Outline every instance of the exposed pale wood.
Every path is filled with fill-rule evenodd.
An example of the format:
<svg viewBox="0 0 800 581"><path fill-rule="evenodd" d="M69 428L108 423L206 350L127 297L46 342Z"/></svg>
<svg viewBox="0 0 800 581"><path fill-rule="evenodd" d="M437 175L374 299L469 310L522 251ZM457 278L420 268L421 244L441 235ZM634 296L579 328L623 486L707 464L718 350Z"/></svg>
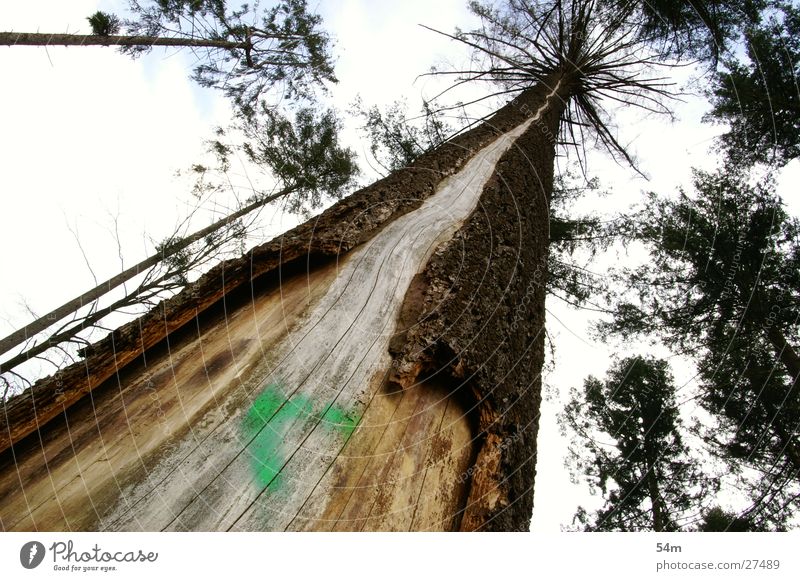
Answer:
<svg viewBox="0 0 800 581"><path fill-rule="evenodd" d="M218 409L222 399L231 391L238 391L273 343L283 336L307 306L314 303L336 276L336 264L330 264L308 277L302 274L284 280L280 288L257 296L250 302L221 318L207 322L187 339L151 355L151 359L119 377L119 386L100 390L95 397L70 410L66 422L26 448L15 447L19 460L0 471L0 517L6 530L82 530L96 528L114 521L109 513L113 507L134 530L143 526L139 493L146 494L153 468L175 439L181 437L189 441L199 441L209 426L196 422L208 410Z"/></svg>
<svg viewBox="0 0 800 581"><path fill-rule="evenodd" d="M447 405L438 432L432 434L425 466L425 470L410 530L421 531L448 531L457 530L465 504L468 489L470 469L474 456L473 431L467 419L466 410L448 393Z"/></svg>
<svg viewBox="0 0 800 581"><path fill-rule="evenodd" d="M32 388L4 402L0 420L0 452L34 432L42 428L151 348L192 321L198 315L217 304L229 293L266 273L273 273L293 260L315 256L336 257L367 241L387 223L416 208L433 193L443 178L458 170L475 152L503 133L519 125L530 114L530 104L539 100L535 90L524 92L516 99L501 109L487 121L420 157L410 166L397 171L337 203L317 217L302 224L281 236L255 248L240 258L223 262L172 298L138 319L123 326L84 351L85 359L37 382Z"/></svg>
<svg viewBox="0 0 800 581"><path fill-rule="evenodd" d="M401 401L412 402L412 391L396 391L388 392L381 389L382 380L379 380L375 395L370 402L355 432L325 474L293 520L287 525L289 530L306 530L329 531L338 523L350 500L354 494L358 496L362 490L360 483L370 464L376 460L377 450L386 433L402 425L402 420L397 416ZM391 442L393 438L389 437L386 441ZM383 458L379 457L377 461L381 462Z"/></svg>
<svg viewBox="0 0 800 581"><path fill-rule="evenodd" d="M201 441L183 441L154 471L164 475L136 507L136 522L124 520L108 524L114 528L133 528L138 524L147 529L182 530L284 530L297 514L346 442L348 434L330 428L322 417L335 406L355 419L360 418L373 394L368 390L373 379L389 367L388 343L403 299L413 277L440 240L449 236L473 210L485 183L492 174L497 160L528 125L528 121L481 150L460 172L444 180L435 193L420 208L391 222L342 266L328 292L306 318L305 322L273 351L274 365L256 381L247 398L224 402L223 408L233 410L225 415L214 409L205 420L214 426ZM247 421L249 405L271 388L283 401L254 433L241 436L242 424ZM281 464L265 482L253 467L254 462ZM422 438L429 428L418 419L409 423L413 435ZM426 459L424 453L402 456L411 470ZM411 481L408 496L416 498L419 488ZM400 499L395 499L406 509L414 503L408 499ZM273 420L288 409L287 421ZM378 509L382 511L385 498L378 498ZM292 410L301 397L303 409Z"/></svg>
<svg viewBox="0 0 800 581"><path fill-rule="evenodd" d="M432 438L438 434L447 404L446 398L435 390L420 386L412 389L419 389L418 404L413 416L408 418L403 438L395 444L396 448L387 470L380 469L381 479L375 482L378 489L375 499L371 506L364 504L364 519L360 529L365 530L403 531L410 530L424 480L425 466Z"/></svg>
<svg viewBox="0 0 800 581"><path fill-rule="evenodd" d="M395 458L399 452L398 443L404 440L410 418L414 417L421 409L419 397L413 397L414 391L404 390L390 423L382 433L374 452L366 457L363 468L352 493L343 495L346 499L342 509L338 508L339 503L338 499L328 509L331 518L335 519L334 531L355 531L362 530L382 488L387 482ZM358 470L358 464L353 469Z"/></svg>
<svg viewBox="0 0 800 581"><path fill-rule="evenodd" d="M30 438L12 451L24 460L0 478L0 522L8 529L213 530L269 530L302 529L367 530L452 529L458 524L470 481L462 477L473 459L471 431L463 409L446 389L424 383L400 392L387 395L383 381L391 365L388 349L402 302L414 276L424 267L434 249L453 234L473 211L501 156L537 117L533 117L485 146L456 173L443 180L421 206L389 221L375 216L370 227L380 230L333 266L313 271L307 289L302 276L282 281L279 289L254 294L252 309L239 306L219 313L183 342L172 335L160 352L145 351L151 362L130 364L115 376L119 386L109 384L68 411L63 428L51 426L38 443ZM254 422L253 410L265 395L275 395L275 405ZM237 285L249 279L237 262ZM165 325L167 334L180 327L175 320ZM349 422L377 428L345 429ZM332 421L331 410L348 421Z"/></svg>

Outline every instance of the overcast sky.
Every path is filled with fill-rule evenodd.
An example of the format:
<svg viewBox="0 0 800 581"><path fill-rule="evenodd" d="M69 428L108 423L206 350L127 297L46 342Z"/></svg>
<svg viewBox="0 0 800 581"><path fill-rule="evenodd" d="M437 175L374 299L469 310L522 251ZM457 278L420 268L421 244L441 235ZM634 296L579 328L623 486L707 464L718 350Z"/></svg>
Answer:
<svg viewBox="0 0 800 581"><path fill-rule="evenodd" d="M4 71L5 86L0 95L0 169L2 193L0 204L0 336L28 321L22 302L42 313L94 285L86 260L101 280L121 269L112 218L117 215L125 265L130 265L152 252L151 239L161 240L186 213L189 199L186 182L174 175L199 159L213 126L225 123L231 111L219 94L196 87L187 79L192 57L184 52L157 50L135 61L107 48L68 48L0 47L0 69ZM436 91L432 81L415 77L442 61L462 62L465 57L464 48L416 25L420 23L448 32L475 22L465 9L466 0L408 0L393 3L364 0L321 0L318 8L335 40L336 74L341 82L330 90L333 102L345 110L360 93L366 104L385 104L404 97L413 108ZM534 531L559 531L559 525L569 523L577 502L586 500L585 488L572 485L562 465L565 446L554 422L561 403L557 394L581 383L586 374L605 375L610 351L586 335L587 315L577 315L550 300L547 326L556 347L555 371L545 381L556 389L555 397L543 406ZM699 123L707 105L701 100L690 98L674 105L678 120L669 125L662 119L646 119L638 112L619 113L620 138L636 152L650 182L595 155L589 170L600 177L604 186L616 192L612 202L620 209L636 199L643 188L670 191L687 180L690 166L714 167L708 148L721 129ZM88 33L87 16L98 9L116 12L121 3L110 0L42 0L32 3L0 3L0 30ZM267 230L275 234L296 223L296 218L276 216L267 221ZM691 370L680 365L673 369L680 382L690 382ZM354 148L363 151L352 121L346 134ZM787 185L799 174L793 166L784 181ZM71 230L81 239L84 257Z"/></svg>

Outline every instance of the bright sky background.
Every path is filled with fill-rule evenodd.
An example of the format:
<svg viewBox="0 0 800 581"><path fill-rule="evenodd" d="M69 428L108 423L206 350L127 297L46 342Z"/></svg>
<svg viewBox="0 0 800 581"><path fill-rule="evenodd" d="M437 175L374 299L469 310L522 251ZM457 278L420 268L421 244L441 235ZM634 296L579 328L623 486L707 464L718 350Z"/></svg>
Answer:
<svg viewBox="0 0 800 581"><path fill-rule="evenodd" d="M161 240L187 212L188 187L175 173L199 159L213 126L225 123L230 113L227 103L214 92L197 88L187 79L192 56L185 52L157 50L135 61L108 48L0 47L0 70L4 71L5 86L0 95L0 188L0 336L29 321L21 302L42 313L94 285L93 279L71 229L78 234L89 263L100 281L121 270L112 222L117 215L126 266L151 253L151 239ZM386 104L404 97L415 112L422 96L430 97L435 90L431 80L415 78L442 61L462 62L465 56L464 48L416 25L421 23L450 33L456 26L468 29L473 21L462 0L408 0L393 3L364 0L321 0L318 9L335 40L336 74L341 82L331 90L332 101L344 111L359 93L366 104ZM581 383L589 373L604 377L610 351L586 335L587 317L549 301L548 328L556 348L555 370L545 378L554 395L542 408L534 531L552 532L569 523L578 502L587 503L585 488L571 484L562 465L566 444L559 435L554 416L563 404L558 395ZM634 149L651 183L595 155L590 169L614 195L614 209L624 209L644 188L671 192L688 178L690 165L711 168L715 163L706 151L720 128L699 124L706 107L700 99L676 105L677 122L668 126L664 119L645 119L636 111L618 116L622 140ZM31 3L0 3L0 30L88 33L86 17L98 9L114 12L123 2L111 0L41 0ZM276 216L266 221L266 230L276 235L298 220ZM690 380L691 370L678 362L673 368L679 385ZM345 134L355 149L364 150L351 119ZM799 175L795 164L782 180L786 191Z"/></svg>

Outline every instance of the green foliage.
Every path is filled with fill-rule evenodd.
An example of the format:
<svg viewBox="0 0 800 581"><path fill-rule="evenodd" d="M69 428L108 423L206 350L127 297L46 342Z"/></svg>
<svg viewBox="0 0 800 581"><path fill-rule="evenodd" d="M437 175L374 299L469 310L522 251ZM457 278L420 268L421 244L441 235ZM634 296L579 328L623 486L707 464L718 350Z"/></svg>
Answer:
<svg viewBox="0 0 800 581"><path fill-rule="evenodd" d="M607 291L606 278L586 268L597 253L607 249L616 241L624 240L628 235L626 221L613 220L609 222L603 222L594 214L578 215L575 210L576 204L587 195L597 198L607 196L610 192L603 191L597 178L587 179L580 177L568 168L555 176L550 208L549 234L550 246L548 257L548 293L574 306L585 307L591 300Z"/></svg>
<svg viewBox="0 0 800 581"><path fill-rule="evenodd" d="M724 60L727 71L718 75L710 95L714 106L707 118L728 124L731 129L721 137L721 143L729 158L736 164L769 163L783 164L800 155L800 92L798 78L800 74L800 9L786 3L762 25L752 26L745 31L747 61L743 62L732 58Z"/></svg>
<svg viewBox="0 0 800 581"><path fill-rule="evenodd" d="M92 29L92 34L102 36L106 36L115 35L119 33L121 25L119 18L113 14L105 13L101 11L97 11L91 16L87 18Z"/></svg>
<svg viewBox="0 0 800 581"><path fill-rule="evenodd" d="M330 39L321 28L321 16L308 12L306 0L282 0L259 12L259 3L242 5L235 10L224 0L156 0L152 2L129 0L130 9L135 18L124 21L125 31L131 35L158 37L162 36L191 39L200 38L227 43L217 48L198 49L201 56L192 76L201 86L219 89L233 101L241 115L248 117L256 113L259 102L271 94L276 102L280 98L308 98L326 82L336 82L329 51ZM151 50L150 44L123 48L124 52L136 55Z"/></svg>
<svg viewBox="0 0 800 581"><path fill-rule="evenodd" d="M758 21L762 11L770 3L766 0L613 0L612 4L618 9L628 13L628 18L639 24L639 37L660 46L660 52L664 58L691 58L716 63L718 59L735 40L742 28Z"/></svg>
<svg viewBox="0 0 800 581"><path fill-rule="evenodd" d="M310 108L299 108L292 121L265 106L259 115L239 124L230 134L234 137L243 136L242 142L226 143L228 132L219 129L217 137L210 145L218 160L218 170L223 173L228 170L230 158L240 153L250 162L264 172L277 189L285 192L285 209L290 212L303 213L320 207L325 199L340 199L353 184L358 172L355 152L339 143L340 122L332 109L319 113Z"/></svg>
<svg viewBox="0 0 800 581"><path fill-rule="evenodd" d="M720 507L715 506L705 513L703 521L699 526L697 530L700 532L756 532L762 530L757 527L748 519L726 511Z"/></svg>
<svg viewBox="0 0 800 581"><path fill-rule="evenodd" d="M582 509L575 515L588 531L674 531L680 528L690 509L695 508L706 493L705 480L689 456L681 434L682 425L675 400L675 389L666 361L647 357L630 357L617 362L609 370L605 381L590 377L585 380L583 390L572 389L570 400L562 416L562 426L568 426L576 436L570 449L573 466L583 473L593 487L599 488L605 499L605 505L592 516Z"/></svg>
<svg viewBox="0 0 800 581"><path fill-rule="evenodd" d="M749 182L746 174L727 168L713 173L695 172L693 197L683 192L675 201L650 194L644 208L631 219L638 225L637 237L648 246L652 259L640 268L623 271L618 280L627 287L626 298L612 299L616 306L615 319L597 326L601 335L618 334L625 338L646 334L661 339L676 351L696 357L701 385L699 401L719 422L716 427L699 431L733 469L741 473L754 505L749 518L759 527L781 528L797 509L800 466L798 427L800 423L797 372L791 363L800 328L800 222L788 216L770 181Z"/></svg>
<svg viewBox="0 0 800 581"><path fill-rule="evenodd" d="M640 307L632 303L623 303L618 321L601 329L624 334L672 330L668 338L677 349L688 350L714 335L729 336L734 332L753 338L762 333L764 318L770 313L774 325L794 337L797 329L797 302L800 297L800 223L787 214L779 197L773 193L774 185L766 178L751 184L746 173L727 167L712 173L694 171L695 196L691 197L681 190L678 200L673 200L649 194L642 209L629 218L636 226L635 238L648 244L653 260L639 269L623 271L622 279L639 298ZM772 310L773 304L786 307ZM645 319L637 326L636 318ZM645 311L654 317L643 317Z"/></svg>
<svg viewBox="0 0 800 581"><path fill-rule="evenodd" d="M155 245L155 251L163 257L162 264L165 270L166 277L181 286L188 284L188 276L192 266L193 260L193 253L191 247L175 250L174 246L180 242L180 238L170 237Z"/></svg>
<svg viewBox="0 0 800 581"><path fill-rule="evenodd" d="M407 112L407 104L403 101L395 101L382 112L376 105L366 109L360 96L351 108L352 114L363 120L361 131L369 141L371 155L386 173L408 166L419 156L443 143L454 130L442 117L441 112L433 110L428 102L423 102L423 107L419 117L409 118Z"/></svg>

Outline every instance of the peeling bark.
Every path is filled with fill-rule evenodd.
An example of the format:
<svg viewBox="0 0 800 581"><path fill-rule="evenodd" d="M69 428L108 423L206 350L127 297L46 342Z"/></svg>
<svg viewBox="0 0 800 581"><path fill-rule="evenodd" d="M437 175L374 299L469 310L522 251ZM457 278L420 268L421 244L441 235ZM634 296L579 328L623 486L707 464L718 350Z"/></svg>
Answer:
<svg viewBox="0 0 800 581"><path fill-rule="evenodd" d="M255 248L243 257L221 263L173 298L163 302L147 314L121 327L82 352L85 359L37 382L32 388L4 402L0 422L0 453L31 433L45 429L47 424L104 382L115 377L128 364L222 300L227 294L259 277L280 271L283 265L316 257L336 257L371 239L385 224L418 207L432 193L443 178L456 172L479 149L501 134L520 124L531 112L537 93L528 91L501 109L485 122L421 157L413 164L357 192L328 209L320 215L273 240Z"/></svg>
<svg viewBox="0 0 800 581"><path fill-rule="evenodd" d="M32 390L7 402L0 446L14 446L0 455L0 465L11 465L10 453L26 453L39 447L46 457L47 434L16 444L33 430L48 431L50 420L64 414L67 426L77 418L68 408L79 401L85 410L86 394L101 385L125 392L126 372L155 347L211 309L225 313L229 298L264 279L280 285L283 272L347 254L349 259L364 254L350 251L373 239L403 215L418 208L441 185L444 178L462 169L469 160L491 159L491 173L470 170L467 174L481 177L482 191L477 208L450 237L459 222L434 235L431 241L448 240L418 256L420 273L403 286L404 302L395 312L398 333L387 347L394 358L389 384L399 388L408 422L403 434L379 439L395 459L387 464L358 465L369 480L393 473L385 488L367 487L375 507L353 512L363 499L357 494L350 503L349 481L341 475L349 460L334 456L338 466L327 480L290 474L297 482L320 483L322 490L343 491L341 498L313 492L302 504L297 514L281 513L286 504L264 496L265 486L251 491L243 462L235 463L234 491L245 491L243 499L227 494L226 481L217 484L214 470L229 468L219 446L235 441L220 431L218 445L190 450L191 458L149 459L145 477L158 465L167 479L186 460L204 480L191 498L166 494L175 503L166 514L154 504L162 496L145 494L135 510L114 524L107 520L117 513L96 516L110 528L135 528L137 515L174 518L171 522L138 526L198 530L223 527L251 530L325 527L441 527L468 530L528 530L532 509L544 339L544 307L555 140L564 103L571 90L566 79L556 75L549 81L525 92L486 122L403 169L340 202L316 218L238 259L223 263L157 309L118 330L86 351L86 360L38 383ZM471 438L465 440L466 424L438 433L414 408L427 409L437 398L434 386L447 386L448 403L434 414L441 418L469 416L473 421ZM474 157L500 134L519 135L510 149L502 149L493 157ZM316 444L308 449L299 448L295 468L327 463ZM259 391L263 377L246 379L254 384L225 404L235 407ZM139 467L119 466L127 482L148 487ZM198 410L192 420L204 434L218 421ZM439 492L423 500L417 474L437 484ZM199 390L189 368L183 369L189 382L174 386L178 399L182 389ZM332 498L341 522L318 520L334 507L323 508ZM412 502L424 507L408 518L393 518ZM227 514L219 523L204 508L206 500ZM186 488L184 480L156 480L173 491ZM61 522L43 500L37 509L55 522ZM354 446L366 446L380 435L354 439ZM374 408L380 418L393 412L391 405ZM409 456L415 433L424 445ZM226 382L236 370L220 358L219 366L227 369ZM171 449L180 443L176 439L162 439L162 446ZM245 512L235 510L233 498L247 506ZM28 462L25 470L37 470L37 462ZM460 446L460 456L447 455Z"/></svg>

